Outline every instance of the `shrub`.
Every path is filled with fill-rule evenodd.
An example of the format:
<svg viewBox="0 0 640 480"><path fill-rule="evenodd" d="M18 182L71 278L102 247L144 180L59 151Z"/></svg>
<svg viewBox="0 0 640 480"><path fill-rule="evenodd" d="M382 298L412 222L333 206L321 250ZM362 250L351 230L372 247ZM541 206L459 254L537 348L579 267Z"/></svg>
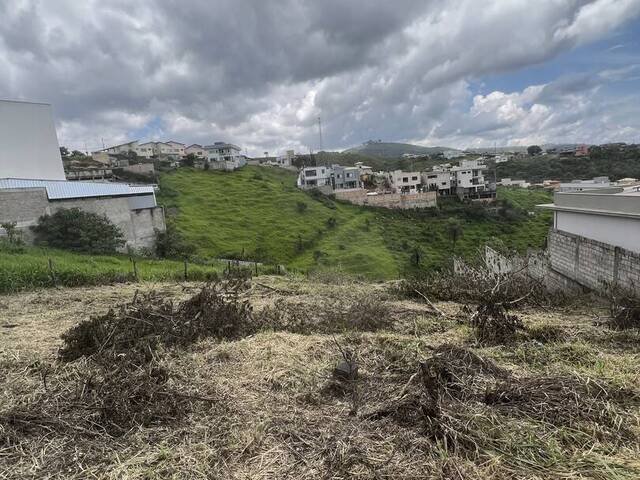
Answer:
<svg viewBox="0 0 640 480"><path fill-rule="evenodd" d="M50 247L97 254L108 253L113 253L125 243L123 234L120 229L109 220L106 216L88 212L75 208L70 209L61 209L51 215L45 215L39 218L38 225L32 228L35 234L35 244L45 245Z"/></svg>
<svg viewBox="0 0 640 480"><path fill-rule="evenodd" d="M155 253L159 258L180 258L189 257L195 254L195 248L191 245L186 244L173 224L168 223L165 231L156 230Z"/></svg>
<svg viewBox="0 0 640 480"><path fill-rule="evenodd" d="M304 213L307 209L308 207L306 203L299 201L298 201L296 205L296 210L297 208L298 213Z"/></svg>

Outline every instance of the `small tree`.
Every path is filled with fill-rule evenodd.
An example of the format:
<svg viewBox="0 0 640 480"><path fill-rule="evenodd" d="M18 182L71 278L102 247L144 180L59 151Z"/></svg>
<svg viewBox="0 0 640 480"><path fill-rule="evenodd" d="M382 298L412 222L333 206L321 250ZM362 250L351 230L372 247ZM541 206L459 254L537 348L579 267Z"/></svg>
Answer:
<svg viewBox="0 0 640 480"><path fill-rule="evenodd" d="M67 147L63 146L59 147L60 151L60 155L63 157L67 157L71 154L70 153Z"/></svg>
<svg viewBox="0 0 640 480"><path fill-rule="evenodd" d="M4 223L0 223L0 227L4 229L7 237L8 242L13 245L19 245L23 244L20 232L17 228L17 222L6 222Z"/></svg>
<svg viewBox="0 0 640 480"><path fill-rule="evenodd" d="M87 253L101 254L106 253L113 253L125 243L123 234L120 229L109 220L106 216L88 212L75 208L70 209L61 209L51 215L45 215L39 218L38 224L32 228L35 234L35 243L55 248L66 249Z"/></svg>
<svg viewBox="0 0 640 480"><path fill-rule="evenodd" d="M453 247L454 252L456 247L457 242L463 233L463 229L461 223L457 219L453 218L449 218L447 222L447 233L452 243Z"/></svg>
<svg viewBox="0 0 640 480"><path fill-rule="evenodd" d="M527 148L527 152L529 156L531 156L538 155L542 153L542 149L540 146L536 145L532 145Z"/></svg>

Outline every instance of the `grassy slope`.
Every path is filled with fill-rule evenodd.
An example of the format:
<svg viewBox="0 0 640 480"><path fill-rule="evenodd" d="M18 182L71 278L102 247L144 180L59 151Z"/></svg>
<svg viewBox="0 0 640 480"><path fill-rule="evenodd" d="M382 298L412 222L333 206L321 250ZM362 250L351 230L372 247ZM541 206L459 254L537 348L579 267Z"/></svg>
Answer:
<svg viewBox="0 0 640 480"><path fill-rule="evenodd" d="M421 266L428 268L440 265L453 251L446 229L447 213L441 211L436 218L432 212L401 212L379 209L366 209L342 203L335 203L334 208L297 189L294 175L290 172L274 168L248 167L232 173L194 171L185 169L161 177L161 200L178 229L188 242L197 246L200 255L208 257L225 257L256 256L268 262L277 262L302 270L324 267L340 268L347 272L378 279L395 278L411 266L411 259L417 248L422 252ZM538 213L533 217L514 222L497 219L462 218L464 233L456 247L456 254L471 255L489 239L499 236L507 246L523 251L530 247L543 247L550 216L546 213ZM547 202L551 199L546 193L503 189L498 194L520 208L532 210L534 204ZM327 227L327 219L334 217L338 225L334 228ZM308 207L302 213L297 206L299 202ZM303 248L299 249L299 237Z"/></svg>
<svg viewBox="0 0 640 480"><path fill-rule="evenodd" d="M31 247L24 249L23 253L11 253L0 251L0 293L4 293L53 286L49 266L49 258L52 262L57 285L66 286L94 285L130 281L134 280L132 263L127 255L99 256L85 255L52 249ZM182 262L164 260L136 259L138 280L157 281L182 279L184 274L184 266ZM223 264L207 266L189 264L188 269L189 278L193 280L204 280L223 270Z"/></svg>

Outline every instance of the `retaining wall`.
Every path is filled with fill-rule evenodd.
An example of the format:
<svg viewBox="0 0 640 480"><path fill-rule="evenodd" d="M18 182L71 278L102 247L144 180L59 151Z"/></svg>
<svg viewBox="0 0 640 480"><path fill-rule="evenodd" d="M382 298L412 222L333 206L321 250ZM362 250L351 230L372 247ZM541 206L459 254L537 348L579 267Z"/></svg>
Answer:
<svg viewBox="0 0 640 480"><path fill-rule="evenodd" d="M549 263L551 269L589 289L600 290L607 284L616 284L624 288L640 292L640 254L607 244L576 235L552 229L549 233L548 241Z"/></svg>
<svg viewBox="0 0 640 480"><path fill-rule="evenodd" d="M395 209L428 208L437 206L437 192L426 192L411 194L402 194L396 193L372 195L367 195L367 190L359 189L360 190L337 191L333 192L336 198L340 200L347 201L354 204Z"/></svg>

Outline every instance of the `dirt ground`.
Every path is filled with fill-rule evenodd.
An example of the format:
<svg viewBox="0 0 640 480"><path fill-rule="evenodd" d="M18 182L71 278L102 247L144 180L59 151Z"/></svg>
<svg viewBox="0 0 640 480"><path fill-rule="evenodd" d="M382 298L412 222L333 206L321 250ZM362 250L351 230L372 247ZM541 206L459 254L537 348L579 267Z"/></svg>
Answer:
<svg viewBox="0 0 640 480"><path fill-rule="evenodd" d="M266 330L234 341L206 339L184 348L165 350L159 360L171 373L169 384L175 393L194 400L184 417L154 425L136 426L120 436L62 428L33 420L27 429L8 424L12 413L46 399L51 384L72 374L78 365L62 363L57 357L61 334L78 323L152 289L177 302L198 290L198 284L135 284L38 291L0 297L0 478L118 478L133 479L234 478L238 479L465 478L640 478L638 431L640 363L640 334L636 331L614 332L594 323L603 310L588 306L526 309L516 312L527 327L553 326L563 334L550 342L527 338L509 345L479 346L465 321L463 306L450 302L435 303L443 317L424 303L398 298L390 284L343 283L325 284L278 277L254 278L249 296L255 312L289 302L308 307L311 312L365 297L381 303L392 320L391 327L372 331L303 334ZM565 376L592 380L612 395L597 403L615 421L610 424L582 419L563 423L534 409L515 413L509 405L496 409L474 398L455 420L457 436L429 433L417 406L405 400L418 391L415 378L421 362L443 344L460 346L492 361L518 378ZM333 370L343 359L343 348L356 353L359 370L358 379L346 387L333 379Z"/></svg>

